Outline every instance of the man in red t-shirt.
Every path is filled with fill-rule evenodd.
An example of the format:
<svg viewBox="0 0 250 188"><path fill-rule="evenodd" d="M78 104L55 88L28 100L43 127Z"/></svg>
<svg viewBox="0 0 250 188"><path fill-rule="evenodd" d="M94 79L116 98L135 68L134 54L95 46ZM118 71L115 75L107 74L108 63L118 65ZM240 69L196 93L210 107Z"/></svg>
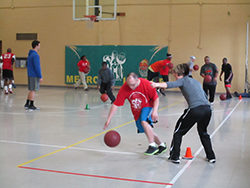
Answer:
<svg viewBox="0 0 250 188"><path fill-rule="evenodd" d="M14 79L13 74L13 65L15 61L15 56L12 52L11 48L8 48L7 51L7 53L1 55L0 60L2 62L3 62L2 68L3 70L3 74L4 84L5 94L12 94L12 80Z"/></svg>
<svg viewBox="0 0 250 188"><path fill-rule="evenodd" d="M128 100L131 106L131 110L135 119L137 128L139 133L145 133L149 141L149 146L148 150L144 154L146 155L161 154L167 150L166 146L153 131L153 122L158 122L158 115L157 111L159 104L159 99L155 89L150 86L152 84L147 80L142 78L138 78L138 75L132 72L127 77L127 81L123 85L119 91L117 97L115 101L111 107L107 120L103 128L106 129L110 123L111 119L117 110L119 106L123 106L126 99ZM157 147L158 144L158 149Z"/></svg>
<svg viewBox="0 0 250 188"><path fill-rule="evenodd" d="M85 55L84 54L81 58L81 59L77 64L77 65L79 69L78 73L79 73L80 78L74 86L76 90L78 86L82 83L83 83L83 86L85 91L89 91L88 88L88 86L87 86L85 78L87 73L89 73L90 69L90 64L88 60L87 60Z"/></svg>

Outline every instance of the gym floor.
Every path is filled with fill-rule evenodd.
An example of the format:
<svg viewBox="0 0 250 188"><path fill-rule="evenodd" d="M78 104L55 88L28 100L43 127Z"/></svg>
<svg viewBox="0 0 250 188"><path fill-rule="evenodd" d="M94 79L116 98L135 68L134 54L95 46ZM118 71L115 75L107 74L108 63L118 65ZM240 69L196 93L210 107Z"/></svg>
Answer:
<svg viewBox="0 0 250 188"><path fill-rule="evenodd" d="M105 103L101 102L99 92L95 89L86 92L82 89L42 87L36 95L35 105L42 109L38 111L29 111L24 108L28 91L26 87L18 86L11 95L5 95L3 89L0 94L0 188L46 188L50 187L71 188L80 188L84 187L93 188L101 187L114 188L160 188L182 188L186 187L205 188L217 187L222 188L245 188L250 186L250 105L250 98L239 99L235 97L230 100L220 101L218 94L212 108L213 114L208 128L217 160L214 165L204 161L205 155L196 130L196 125L183 137L181 149L181 156L185 155L187 146L191 148L193 160L181 159L181 164L174 164L166 160L170 150L160 156L146 156L142 153L148 148L148 142L145 134L138 134L133 119L128 101L123 107L119 107L108 128L118 131L121 136L121 142L116 148L110 148L104 144L103 138L107 130L103 130L103 126L106 120L111 105L109 100ZM166 96L160 96L159 121L155 126L154 130L169 147L176 121L186 107L186 103L180 92L166 91ZM88 103L90 110L84 109Z"/></svg>

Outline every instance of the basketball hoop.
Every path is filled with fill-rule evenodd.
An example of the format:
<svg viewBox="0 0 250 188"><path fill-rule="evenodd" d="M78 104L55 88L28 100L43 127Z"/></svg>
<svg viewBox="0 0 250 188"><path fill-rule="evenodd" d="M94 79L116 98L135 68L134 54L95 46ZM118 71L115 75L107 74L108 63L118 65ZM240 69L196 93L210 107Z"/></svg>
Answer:
<svg viewBox="0 0 250 188"><path fill-rule="evenodd" d="M86 19L87 28L89 29L93 28L94 22L97 22L97 16L95 15L84 15L84 16Z"/></svg>

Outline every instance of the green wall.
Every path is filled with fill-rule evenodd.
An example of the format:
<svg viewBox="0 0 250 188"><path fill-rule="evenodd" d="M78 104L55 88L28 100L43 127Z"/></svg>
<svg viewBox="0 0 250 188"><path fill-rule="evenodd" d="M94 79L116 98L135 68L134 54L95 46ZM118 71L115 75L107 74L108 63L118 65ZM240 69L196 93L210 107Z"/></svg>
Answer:
<svg viewBox="0 0 250 188"><path fill-rule="evenodd" d="M148 64L152 64L156 61L166 59L166 57L168 46L127 46L121 45L87 46L69 45L65 47L65 84L74 84L79 78L77 64L81 56L85 55L90 63L91 69L86 78L87 84L90 85L97 85L98 71L101 67L102 62L105 61L108 63L108 67L112 69L116 80L116 86L121 86L124 82L127 75L131 72L135 72L141 77L147 77L147 70L142 70L143 68L139 66L141 61L145 59L148 61Z"/></svg>

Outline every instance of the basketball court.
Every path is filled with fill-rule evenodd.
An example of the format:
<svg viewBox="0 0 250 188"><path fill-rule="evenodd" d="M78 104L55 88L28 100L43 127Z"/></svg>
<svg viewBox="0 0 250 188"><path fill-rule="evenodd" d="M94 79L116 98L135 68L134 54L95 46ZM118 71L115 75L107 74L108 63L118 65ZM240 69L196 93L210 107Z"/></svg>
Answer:
<svg viewBox="0 0 250 188"><path fill-rule="evenodd" d="M155 54L166 54L169 46L160 44L154 41L153 47L145 45L140 41L135 39L143 35L141 31L136 37L132 31L127 34L133 36L129 45L122 36L130 20L124 21L124 16L135 19L134 25L138 25L143 29L146 22L136 21L140 12L148 23L152 25L155 21L147 19L157 12L161 17L163 12L161 8L166 3L160 3L158 9L151 12L154 2L122 2L117 12L117 0L73 0L72 5L50 6L62 10L72 8L70 14L73 24L67 18L61 18L68 22L61 22L56 18L50 25L61 31L60 26L53 23L59 23L64 26L75 28L84 34L83 30L89 29L84 36L84 43L77 39L64 44L60 48L65 47L65 57L59 55L65 62L65 73L54 76L58 80L65 76L64 87L53 87L41 86L40 91L36 93L35 106L42 109L36 111L28 110L24 108L28 92L27 86L18 85L13 94L5 95L3 89L0 94L0 188L109 188L217 188L245 188L250 186L249 176L250 172L249 164L250 148L249 128L250 116L250 98L241 99L234 97L230 100L220 101L220 93L216 94L215 101L212 107L212 117L208 128L216 158L216 163L212 164L205 161L205 154L197 133L196 124L183 138L181 148L181 156L186 156L187 147L191 149L191 154L195 157L191 160L181 159L181 164L175 164L167 160L170 145L176 122L187 106L185 100L180 92L175 90L166 90L166 96L159 95L160 103L158 111L159 121L155 126L154 131L167 145L168 151L160 155L147 156L143 154L148 147L148 140L144 134L138 134L128 100L124 106L118 108L107 130L103 130L111 105L111 101L104 102L100 100L101 93L96 89L97 71L102 60L108 61L110 67L116 70L116 87L121 86L125 80L125 74L135 70L140 73L139 77L146 77L148 64L158 60ZM88 76L88 85L90 89L87 93L81 86L75 90L73 85L78 75L76 64L83 51L90 59L92 71ZM170 44L170 33L174 36L176 25L181 17L186 19L180 8L177 21L171 21L171 1L169 8L163 10L170 13L165 17L169 22L169 28L164 30L168 35L164 40ZM121 137L119 145L115 147L108 147L104 141L105 134L111 130L117 131ZM202 27L202 19L196 20L199 16L194 14L193 18L201 25L190 27L201 31L195 35L199 36L199 44L197 48L201 49L201 32L207 30ZM114 36L107 23L119 20L113 27L118 31L115 36L117 40L107 41ZM211 15L209 9L202 8L202 2L191 10L201 13L207 11L210 19ZM138 52L145 48L153 54L141 52L150 58L140 57ZM138 10L139 5L145 3L150 11ZM64 34L60 39L79 35L75 34ZM40 10L29 5L27 12ZM97 40L90 46L86 38ZM18 2L15 2L15 11L22 10L23 4L18 10ZM20 60L20 71L27 58ZM57 70L61 69L62 64L55 64ZM131 65L122 66L126 61L131 62ZM247 87L249 92L248 76L245 81ZM182 41L183 36L178 34L178 40ZM136 54L126 56L128 51ZM14 12L14 1L12 1L12 12ZM42 31L40 36L48 38ZM46 10L46 6L42 5L42 11ZM227 20L231 11L227 10ZM108 37L102 32L110 32ZM131 43L137 44L138 42L143 45L136 46ZM134 9L128 10L132 3ZM50 77L44 82L54 80ZM87 33L96 33L89 37ZM47 62L56 62L48 58ZM49 67L50 72L56 68ZM119 92L116 88L114 96ZM134 61L137 56L140 61ZM53 29L52 33L59 33ZM145 42L145 44L152 44L152 42ZM6 9L5 4L1 10ZM76 44L70 43L77 40ZM55 35L54 41L58 40ZM172 11L176 11L175 6Z"/></svg>
<svg viewBox="0 0 250 188"><path fill-rule="evenodd" d="M166 161L169 151L159 156L147 156L143 154L148 146L148 142L144 134L138 134L130 110L130 106L127 101L124 106L119 108L112 120L108 130L103 131L103 126L106 120L111 105L109 100L105 103L101 102L99 93L95 88L86 93L82 89L41 87L36 97L36 106L40 107L41 111L33 111L25 110L23 106L27 95L27 87L18 86L13 95L5 95L1 92L0 100L1 106L0 117L0 151L0 187L8 188L19 187L31 188L36 187L68 187L76 188L85 187L107 187L111 188L122 187L144 187L159 187L168 188L201 187L205 188L216 187L224 188L235 187L248 187L250 182L249 177L250 172L249 167L249 140L247 136L250 132L249 126L250 108L250 98L244 98L240 100L235 97L231 100L220 101L218 94L213 107L213 114L208 129L217 159L216 164L210 164L204 160L205 154L198 137L195 125L183 139L181 150L181 156L185 156L186 148L190 147L195 158L191 160L181 159L180 165ZM166 97L160 96L159 121L155 126L155 131L169 148L175 123L187 105L179 92L167 91ZM106 132L111 129L117 131L121 137L121 142L117 147L111 148L105 145L103 140ZM87 104L90 109L85 109Z"/></svg>

